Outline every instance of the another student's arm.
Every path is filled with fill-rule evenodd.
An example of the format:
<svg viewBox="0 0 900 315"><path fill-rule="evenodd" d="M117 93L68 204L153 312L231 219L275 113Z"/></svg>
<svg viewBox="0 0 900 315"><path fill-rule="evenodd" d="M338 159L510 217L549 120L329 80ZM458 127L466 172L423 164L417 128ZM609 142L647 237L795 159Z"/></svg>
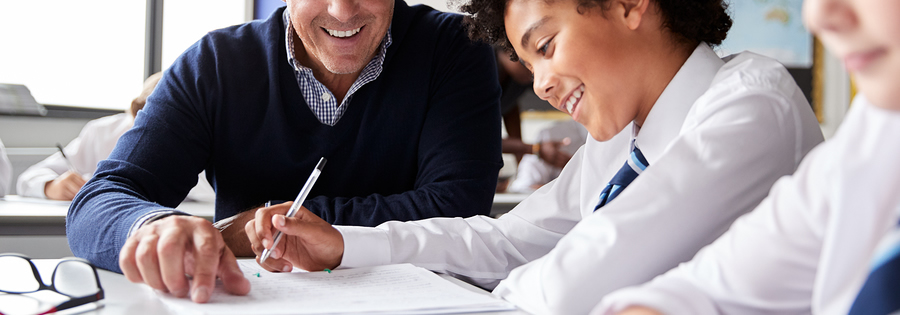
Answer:
<svg viewBox="0 0 900 315"><path fill-rule="evenodd" d="M812 188L828 180L825 175L830 169L805 162L795 175L780 180L772 189L769 196L752 212L738 219L723 236L699 252L694 259L641 286L623 289L608 295L592 314L612 314L630 306L648 306L667 314L792 314L809 313L814 285L824 236L828 223L826 197ZM806 161L814 160L820 150L812 152Z"/></svg>
<svg viewBox="0 0 900 315"><path fill-rule="evenodd" d="M27 197L42 198L48 198L45 192L48 184L60 176L68 171L67 163L58 152L51 155L45 159L31 166L18 176L16 189L18 195ZM67 147L79 146L81 142L80 137L73 139ZM74 196L74 194L67 199L71 200ZM82 181L81 185L85 184ZM82 187L79 184L78 188Z"/></svg>

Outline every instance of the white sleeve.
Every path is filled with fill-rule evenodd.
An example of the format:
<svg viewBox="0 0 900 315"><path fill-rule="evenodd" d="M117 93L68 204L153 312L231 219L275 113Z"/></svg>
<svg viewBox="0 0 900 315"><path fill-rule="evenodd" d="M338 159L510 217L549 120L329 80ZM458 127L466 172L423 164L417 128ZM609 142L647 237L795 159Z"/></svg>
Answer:
<svg viewBox="0 0 900 315"><path fill-rule="evenodd" d="M699 250L719 237L737 217L753 209L766 195L769 189L779 177L792 173L806 151L821 140L808 139L818 131L818 126L811 122L807 125L801 124L793 102L770 93L736 92L728 90L722 95L704 95L708 103L694 106L681 133L657 159L614 200L579 223L546 255L511 272L508 278L499 284L494 293L534 314L584 314L590 311L604 295L623 287L643 283L689 259Z"/></svg>
<svg viewBox="0 0 900 315"><path fill-rule="evenodd" d="M477 216L466 218L436 218L407 222L389 221L374 228L335 226L344 236L345 249L341 267L358 267L394 263L410 263L434 271L450 274L489 289L507 276L512 269L544 255L554 247L560 238L572 228L582 217L579 201L582 151L577 153L556 180L540 188L511 211L497 219L484 216Z"/></svg>
<svg viewBox="0 0 900 315"><path fill-rule="evenodd" d="M629 306L640 305L651 307L668 314L809 314L817 268L828 217L824 198L811 188L826 178L824 170L810 171L809 163L804 163L794 177L785 177L774 186L769 196L755 210L736 221L727 233L698 253L694 259L644 285L616 291L604 298L592 314L613 314ZM821 150L817 149L807 159L812 160Z"/></svg>
<svg viewBox="0 0 900 315"><path fill-rule="evenodd" d="M47 198L44 192L45 184L55 179L60 175L64 173L68 170L68 166L60 153L56 152L45 159L31 166L22 173L20 175L17 180L17 194L21 196L40 198ZM80 145L82 138L75 138L67 147Z"/></svg>
<svg viewBox="0 0 900 315"><path fill-rule="evenodd" d="M86 179L90 177L96 169L96 164L101 160L106 159L114 147L118 139L131 126L130 115L126 114L118 114L89 121L80 132L79 136L66 145L64 149L67 156L79 173L83 175ZM22 196L41 198L46 198L44 191L45 185L70 169L60 153L56 152L45 159L28 168L19 177L17 181L17 193Z"/></svg>
<svg viewBox="0 0 900 315"><path fill-rule="evenodd" d="M5 147L1 139L0 141L0 197L3 197L8 191L12 178L12 167L10 162L7 156Z"/></svg>

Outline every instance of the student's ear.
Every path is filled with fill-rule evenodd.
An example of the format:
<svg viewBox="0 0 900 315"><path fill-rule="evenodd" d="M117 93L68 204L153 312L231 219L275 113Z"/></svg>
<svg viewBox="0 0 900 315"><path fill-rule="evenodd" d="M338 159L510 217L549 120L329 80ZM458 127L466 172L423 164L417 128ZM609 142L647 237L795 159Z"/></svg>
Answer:
<svg viewBox="0 0 900 315"><path fill-rule="evenodd" d="M652 0L614 0L611 10L613 13L615 18L621 20L629 30L635 30L639 27L646 12L649 7L649 2Z"/></svg>

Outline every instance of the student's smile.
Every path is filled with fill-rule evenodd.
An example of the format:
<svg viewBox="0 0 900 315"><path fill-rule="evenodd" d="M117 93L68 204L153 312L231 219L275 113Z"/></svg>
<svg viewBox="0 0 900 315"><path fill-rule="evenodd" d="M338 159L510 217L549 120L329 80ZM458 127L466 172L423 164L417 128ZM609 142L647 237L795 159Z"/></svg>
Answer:
<svg viewBox="0 0 900 315"><path fill-rule="evenodd" d="M575 120L577 106L578 106L585 90L585 85L581 84L569 93L567 97L561 98L562 102L556 106L561 110L565 112L572 116Z"/></svg>

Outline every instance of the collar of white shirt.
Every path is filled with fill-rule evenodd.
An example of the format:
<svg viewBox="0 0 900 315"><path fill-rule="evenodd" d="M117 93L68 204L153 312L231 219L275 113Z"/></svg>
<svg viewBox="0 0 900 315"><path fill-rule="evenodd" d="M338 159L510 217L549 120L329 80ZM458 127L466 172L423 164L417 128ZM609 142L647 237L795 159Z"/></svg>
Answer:
<svg viewBox="0 0 900 315"><path fill-rule="evenodd" d="M633 136L636 146L640 148L641 152L651 165L660 157L680 131L686 116L697 99L708 90L715 76L724 63L706 43L701 43L695 49L661 94L648 115L642 127L633 129Z"/></svg>

